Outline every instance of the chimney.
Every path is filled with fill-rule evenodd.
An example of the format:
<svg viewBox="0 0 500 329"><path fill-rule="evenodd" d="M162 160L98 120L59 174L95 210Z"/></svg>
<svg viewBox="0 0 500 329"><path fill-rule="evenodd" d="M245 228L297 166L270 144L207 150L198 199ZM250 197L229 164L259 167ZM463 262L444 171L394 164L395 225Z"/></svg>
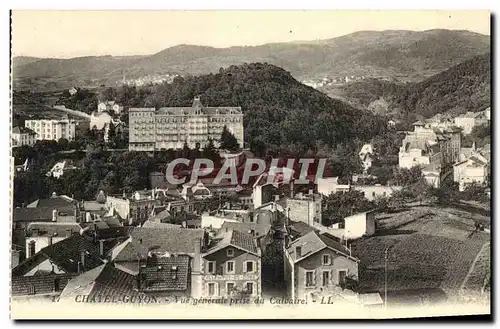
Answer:
<svg viewBox="0 0 500 329"><path fill-rule="evenodd" d="M85 265L85 251L81 251L80 254L81 260L80 262L82 266L82 271L84 271Z"/></svg>
<svg viewBox="0 0 500 329"><path fill-rule="evenodd" d="M290 182L290 198L293 198L294 196L294 179L293 176Z"/></svg>
<svg viewBox="0 0 500 329"><path fill-rule="evenodd" d="M185 228L187 227L187 225L186 221L183 221L182 223L182 227Z"/></svg>
<svg viewBox="0 0 500 329"><path fill-rule="evenodd" d="M104 257L104 242L103 240L99 240L99 249L100 257Z"/></svg>
<svg viewBox="0 0 500 329"><path fill-rule="evenodd" d="M52 198L57 197L57 196L56 192L52 192L52 197L51 195Z"/></svg>
<svg viewBox="0 0 500 329"><path fill-rule="evenodd" d="M279 201L280 197L280 195L275 195L275 201L274 199L275 202Z"/></svg>
<svg viewBox="0 0 500 329"><path fill-rule="evenodd" d="M297 246L296 249L296 259L300 258L302 256L301 251L301 246Z"/></svg>
<svg viewBox="0 0 500 329"><path fill-rule="evenodd" d="M57 222L58 212L58 210L57 209L53 209L52 214L52 222Z"/></svg>
<svg viewBox="0 0 500 329"><path fill-rule="evenodd" d="M91 216L90 212L86 212L86 218L85 222L89 223L90 221L91 223Z"/></svg>
<svg viewBox="0 0 500 329"><path fill-rule="evenodd" d="M314 193L313 194L313 189L309 189L309 195L313 195Z"/></svg>
<svg viewBox="0 0 500 329"><path fill-rule="evenodd" d="M202 244L202 240L201 238L197 238L195 242L195 248L193 264L193 271L196 273L201 273L201 256Z"/></svg>
<svg viewBox="0 0 500 329"><path fill-rule="evenodd" d="M48 245L52 245L53 241L53 237L52 236L48 236Z"/></svg>

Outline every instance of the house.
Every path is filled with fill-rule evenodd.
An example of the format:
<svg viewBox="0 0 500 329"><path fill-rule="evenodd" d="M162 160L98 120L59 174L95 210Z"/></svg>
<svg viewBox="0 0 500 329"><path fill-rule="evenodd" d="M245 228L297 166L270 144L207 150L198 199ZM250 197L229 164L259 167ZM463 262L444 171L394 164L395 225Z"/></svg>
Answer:
<svg viewBox="0 0 500 329"><path fill-rule="evenodd" d="M72 161L68 160L64 160L59 162L58 162L52 167L50 171L46 173L47 178L48 177L53 177L58 179L63 176L65 172L71 171L73 170L77 170L78 168L72 164Z"/></svg>
<svg viewBox="0 0 500 329"><path fill-rule="evenodd" d="M30 222L26 229L26 250L28 258L33 256L41 250L46 247L70 237L75 233L80 233L83 227L76 223L41 222Z"/></svg>
<svg viewBox="0 0 500 329"><path fill-rule="evenodd" d="M480 125L488 123L488 116L484 111L480 112L470 112L470 111L466 113L455 118L455 125L463 129L463 133L467 135L471 133L473 128Z"/></svg>
<svg viewBox="0 0 500 329"><path fill-rule="evenodd" d="M12 143L12 147L25 146L23 145L32 146L36 143L36 132L29 128L20 126L17 126L12 129L11 133Z"/></svg>
<svg viewBox="0 0 500 329"><path fill-rule="evenodd" d="M467 159L463 161L456 163L453 167L453 181L459 183L459 191L465 191L466 187L475 183L481 185L486 183L488 175L489 169L489 161L485 157L478 153L475 153Z"/></svg>
<svg viewBox="0 0 500 329"><path fill-rule="evenodd" d="M426 182L431 186L435 188L439 188L440 187L441 179L440 166L435 164L430 164L428 165L422 166L421 171L422 171L422 175Z"/></svg>
<svg viewBox="0 0 500 329"><path fill-rule="evenodd" d="M266 248L268 244L272 242L272 225L266 223L262 224L254 222L255 223L245 222L224 222L219 231L220 232L239 231L237 232L248 234L255 238L258 246L264 255Z"/></svg>
<svg viewBox="0 0 500 329"><path fill-rule="evenodd" d="M42 274L44 275L28 276L13 276L11 280L11 295L14 300L24 301L39 300L44 300L52 302L54 298L60 295L70 280L76 276L75 274Z"/></svg>
<svg viewBox="0 0 500 329"><path fill-rule="evenodd" d="M364 197L370 201L374 201L378 198L385 198L390 197L393 193L402 189L402 186L392 185L386 185L376 184L374 185L352 185L351 188L353 190L359 191L363 193Z"/></svg>
<svg viewBox="0 0 500 329"><path fill-rule="evenodd" d="M322 195L313 192L313 190L309 190L309 194L298 193L293 197L286 199L285 214L290 220L295 221L301 221L311 226L315 224L321 224L322 220Z"/></svg>
<svg viewBox="0 0 500 329"><path fill-rule="evenodd" d="M48 119L31 119L25 121L25 127L29 128L35 132L37 140L52 140L57 141L63 138L69 141L74 141L76 133L77 122L76 120L64 119L54 120Z"/></svg>
<svg viewBox="0 0 500 329"><path fill-rule="evenodd" d="M323 194L321 195L327 196L331 194L348 192L350 189L350 185L348 184L339 184L338 179L338 177L331 177L327 178L319 178L317 183L317 187L318 193Z"/></svg>
<svg viewBox="0 0 500 329"><path fill-rule="evenodd" d="M97 111L99 113L106 112L113 113L117 115L119 115L121 114L123 110L123 106L121 106L114 101L103 101L105 102L101 102L98 104Z"/></svg>
<svg viewBox="0 0 500 329"><path fill-rule="evenodd" d="M198 229L152 228L134 228L130 233L130 237L125 241L115 247L110 253L110 260L114 263L115 267L132 275L138 275L143 271L142 266L162 266L160 265L152 265L155 261L152 257L174 257L188 256L189 260L189 295L193 297L199 297L202 292L202 287L201 252L205 250L208 243L208 238L203 230Z"/></svg>
<svg viewBox="0 0 500 329"><path fill-rule="evenodd" d="M103 264L104 255L100 255L100 250L98 246L92 242L92 240L77 233L65 239L42 248L40 251L19 264L19 265L12 269L12 276L29 276L52 273L59 274L67 273L68 274L75 274L82 273Z"/></svg>
<svg viewBox="0 0 500 329"><path fill-rule="evenodd" d="M187 255L171 255L167 253L163 254L159 253L152 253L147 259L142 262L135 282L135 289L140 292L145 294L166 297L164 296L191 297L191 258Z"/></svg>
<svg viewBox="0 0 500 329"><path fill-rule="evenodd" d="M66 284L59 297L59 301L78 302L104 302L104 297L115 303L137 301L146 297L144 294L134 289L136 283L136 279L133 275L115 268L110 262L96 267L84 273L74 277Z"/></svg>
<svg viewBox="0 0 500 329"><path fill-rule="evenodd" d="M293 299L298 298L303 298L307 300L315 299L319 295L332 295L348 287L350 279L356 281L358 277L358 268L359 260L351 255L351 251L338 242L315 231L312 231L300 237L286 243L284 249L284 274L288 297Z"/></svg>
<svg viewBox="0 0 500 329"><path fill-rule="evenodd" d="M75 95L78 91L76 87L73 87L68 90L68 91L71 96Z"/></svg>
<svg viewBox="0 0 500 329"><path fill-rule="evenodd" d="M261 286L261 252L254 238L248 234L232 230L234 231L223 232L211 241L207 249L203 254L202 264L203 274L202 279L203 285L202 296L208 298L213 298L237 296L241 298L260 297L262 293Z"/></svg>
<svg viewBox="0 0 500 329"><path fill-rule="evenodd" d="M200 181L199 181L195 184L193 184L187 183L182 186L182 190L181 195L183 199L188 200L192 199L199 200L204 200L212 197L213 196L211 190L204 186L204 184Z"/></svg>
<svg viewBox="0 0 500 329"><path fill-rule="evenodd" d="M369 212L364 212L345 217L343 221L344 225L344 239L348 240L352 240L360 238L364 236L370 236L374 234L377 226L375 216L373 211L367 211Z"/></svg>
<svg viewBox="0 0 500 329"><path fill-rule="evenodd" d="M79 210L76 204L76 201L66 196L58 196L53 194L51 198L45 199L38 199L24 207L18 207L13 210L13 229L25 229L30 222L46 222L50 221L55 222L76 222L79 215Z"/></svg>

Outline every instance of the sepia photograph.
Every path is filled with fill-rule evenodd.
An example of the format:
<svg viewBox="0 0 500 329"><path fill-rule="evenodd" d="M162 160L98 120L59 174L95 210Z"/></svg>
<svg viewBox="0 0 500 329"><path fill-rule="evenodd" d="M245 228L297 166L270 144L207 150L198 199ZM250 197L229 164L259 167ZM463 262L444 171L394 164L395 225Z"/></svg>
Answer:
<svg viewBox="0 0 500 329"><path fill-rule="evenodd" d="M271 10L249 11L219 10L11 10L10 103L10 311L12 319L201 319L331 319L388 319L472 316L491 320L491 143L492 16L489 10Z"/></svg>

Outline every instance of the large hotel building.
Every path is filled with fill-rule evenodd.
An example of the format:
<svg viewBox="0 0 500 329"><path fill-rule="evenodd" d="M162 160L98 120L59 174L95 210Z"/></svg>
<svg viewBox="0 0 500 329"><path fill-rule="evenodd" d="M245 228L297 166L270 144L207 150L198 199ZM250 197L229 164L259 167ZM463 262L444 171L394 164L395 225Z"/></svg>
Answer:
<svg viewBox="0 0 500 329"><path fill-rule="evenodd" d="M152 151L166 149L181 149L186 141L190 148L195 148L198 142L201 148L206 145L211 138L217 147L224 125L235 137L242 148L244 140L243 121L243 114L240 107L203 107L199 97L195 97L192 107L164 107L157 110L153 108L129 108L129 151Z"/></svg>

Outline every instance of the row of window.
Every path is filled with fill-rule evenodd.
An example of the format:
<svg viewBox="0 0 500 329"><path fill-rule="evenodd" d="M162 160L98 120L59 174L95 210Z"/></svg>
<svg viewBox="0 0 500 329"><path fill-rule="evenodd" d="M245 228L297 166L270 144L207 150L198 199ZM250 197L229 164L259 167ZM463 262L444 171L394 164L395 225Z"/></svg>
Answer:
<svg viewBox="0 0 500 329"><path fill-rule="evenodd" d="M256 262L254 261L245 261L244 264L244 268L243 266L244 273L255 273L256 271ZM226 274L235 274L235 261L226 261L224 264L224 269L223 273ZM217 274L217 269L216 265L217 265L216 261L207 261L207 273L210 274ZM234 256L230 256L228 257L232 257Z"/></svg>
<svg viewBox="0 0 500 329"><path fill-rule="evenodd" d="M213 297L215 297L220 296L220 292L219 283L214 282L211 282L207 283L207 292L208 296ZM246 282L244 285L245 292L250 295L253 295L255 292L255 283L253 282ZM233 282L226 282L226 295L231 296L235 291L235 283Z"/></svg>
<svg viewBox="0 0 500 329"><path fill-rule="evenodd" d="M315 276L315 271L306 271L305 282L306 287L316 287L317 285L316 279ZM329 286L331 283L330 271L328 270L324 270L326 271L322 271L322 273L320 285L326 287L324 286ZM338 282L340 285L344 284L347 276L348 271L346 270L338 270L337 273Z"/></svg>

